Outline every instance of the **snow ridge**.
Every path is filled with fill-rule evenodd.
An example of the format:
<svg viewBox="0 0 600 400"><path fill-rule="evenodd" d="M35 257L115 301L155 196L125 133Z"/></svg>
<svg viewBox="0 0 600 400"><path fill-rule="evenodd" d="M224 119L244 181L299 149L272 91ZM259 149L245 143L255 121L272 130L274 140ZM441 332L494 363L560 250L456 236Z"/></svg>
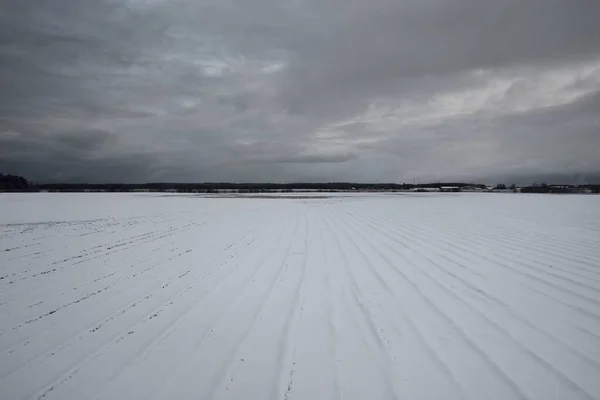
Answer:
<svg viewBox="0 0 600 400"><path fill-rule="evenodd" d="M600 399L600 247L600 209L595 196L551 196L460 194L405 194L341 195L321 198L210 198L178 195L86 194L10 194L0 197L0 396L4 399L319 399Z"/></svg>

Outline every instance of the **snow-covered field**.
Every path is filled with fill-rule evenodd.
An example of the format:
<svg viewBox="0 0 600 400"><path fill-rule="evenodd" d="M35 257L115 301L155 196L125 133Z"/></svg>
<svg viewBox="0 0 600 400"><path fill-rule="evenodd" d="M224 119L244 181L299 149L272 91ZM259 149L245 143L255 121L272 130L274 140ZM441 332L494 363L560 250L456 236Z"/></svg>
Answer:
<svg viewBox="0 0 600 400"><path fill-rule="evenodd" d="M441 399L506 400L517 399L600 399L600 197L497 194L416 194L338 195L328 198L205 198L185 195L91 194L0 194L0 399L253 399Z"/></svg>

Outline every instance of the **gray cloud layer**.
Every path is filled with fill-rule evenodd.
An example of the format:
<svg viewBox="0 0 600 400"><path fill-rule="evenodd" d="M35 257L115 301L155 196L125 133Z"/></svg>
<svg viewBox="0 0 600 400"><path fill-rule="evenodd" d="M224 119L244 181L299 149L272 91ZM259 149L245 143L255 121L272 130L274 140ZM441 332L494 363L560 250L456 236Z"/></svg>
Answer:
<svg viewBox="0 0 600 400"><path fill-rule="evenodd" d="M312 181L345 180L358 181L465 180L526 182L543 179L587 181L600 178L600 33L600 3L596 0L371 0L87 0L7 1L0 2L0 171L18 173L39 181Z"/></svg>

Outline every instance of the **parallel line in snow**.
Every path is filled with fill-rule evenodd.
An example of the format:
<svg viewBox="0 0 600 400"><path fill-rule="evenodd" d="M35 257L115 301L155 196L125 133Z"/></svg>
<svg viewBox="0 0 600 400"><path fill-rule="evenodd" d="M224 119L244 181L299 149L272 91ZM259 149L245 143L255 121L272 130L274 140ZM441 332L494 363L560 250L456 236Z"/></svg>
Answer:
<svg viewBox="0 0 600 400"><path fill-rule="evenodd" d="M580 386L563 372L557 369L548 361L542 356L531 349L515 338L512 334L499 324L491 319L484 313L465 300L455 292L449 288L437 278L433 274L429 273L427 268L420 268L419 272L425 275L449 296L459 301L493 327L516 346L520 348L536 360L541 365L549 371L553 373L555 377L574 390L585 396L587 398L593 400L593 396ZM397 252L394 247L385 244L391 251L403 257L403 255ZM390 239L391 237L386 231L378 231ZM425 258L427 256L421 255Z"/></svg>
<svg viewBox="0 0 600 400"><path fill-rule="evenodd" d="M434 301L423 292L416 283L409 279L407 275L395 266L394 263L358 231L354 230L355 234L359 235L363 240L367 244L373 249L389 268L405 281L409 286L429 307L436 315L442 319L457 332L464 343L473 351L479 355L486 364L511 390L516 398L526 400L530 398L523 392L521 387L514 382L484 348L475 343L469 335L453 320L451 316L445 314Z"/></svg>

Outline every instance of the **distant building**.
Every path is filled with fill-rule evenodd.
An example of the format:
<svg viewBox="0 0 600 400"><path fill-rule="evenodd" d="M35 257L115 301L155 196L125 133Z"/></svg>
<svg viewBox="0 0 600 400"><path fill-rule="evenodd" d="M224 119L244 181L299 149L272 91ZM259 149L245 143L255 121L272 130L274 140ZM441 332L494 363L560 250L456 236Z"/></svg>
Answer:
<svg viewBox="0 0 600 400"><path fill-rule="evenodd" d="M443 186L438 189L442 192L458 192L462 189L458 186Z"/></svg>
<svg viewBox="0 0 600 400"><path fill-rule="evenodd" d="M480 192L484 190L481 187L477 186L465 186L461 188L461 191L468 192Z"/></svg>

